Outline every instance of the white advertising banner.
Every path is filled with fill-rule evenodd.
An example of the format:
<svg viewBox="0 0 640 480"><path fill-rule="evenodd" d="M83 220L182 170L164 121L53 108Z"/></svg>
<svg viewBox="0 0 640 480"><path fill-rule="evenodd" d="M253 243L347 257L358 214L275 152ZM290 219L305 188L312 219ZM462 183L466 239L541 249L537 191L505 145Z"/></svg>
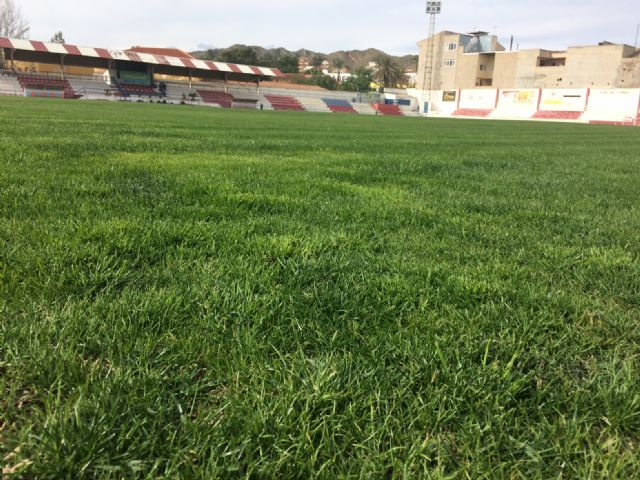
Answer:
<svg viewBox="0 0 640 480"><path fill-rule="evenodd" d="M543 89L540 105L540 111L582 112L585 110L587 99L588 89Z"/></svg>
<svg viewBox="0 0 640 480"><path fill-rule="evenodd" d="M640 100L640 89L614 89L610 90L592 89L590 93L587 111L592 114L598 113L598 114L612 115L634 118L638 115L638 107Z"/></svg>
<svg viewBox="0 0 640 480"><path fill-rule="evenodd" d="M457 108L458 96L458 91L454 90L445 91L439 90L432 92L432 112L444 115L452 115Z"/></svg>
<svg viewBox="0 0 640 480"><path fill-rule="evenodd" d="M540 97L540 89L507 89L500 90L496 114L507 117L519 117L530 118L537 110Z"/></svg>
<svg viewBox="0 0 640 480"><path fill-rule="evenodd" d="M468 90L461 90L460 95L460 100L459 109L465 109L491 110L495 109L496 103L497 90L489 89L470 89Z"/></svg>

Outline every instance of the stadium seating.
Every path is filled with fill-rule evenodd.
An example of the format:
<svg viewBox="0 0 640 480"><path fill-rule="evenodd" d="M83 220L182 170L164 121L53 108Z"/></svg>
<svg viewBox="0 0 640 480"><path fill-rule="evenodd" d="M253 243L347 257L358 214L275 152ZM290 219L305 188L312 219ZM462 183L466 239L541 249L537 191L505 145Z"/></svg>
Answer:
<svg viewBox="0 0 640 480"><path fill-rule="evenodd" d="M144 96L148 97L161 95L152 86L148 85L131 84L123 83L119 83L118 87L121 92L126 96Z"/></svg>
<svg viewBox="0 0 640 480"><path fill-rule="evenodd" d="M143 100L149 97L159 99L159 92L155 91L149 92L150 87L142 89L136 88L141 86L136 84L133 89L127 84L121 84L117 86L107 84L102 75L89 76L83 75L75 75L67 74L67 78L75 92L81 93L84 99L97 100L116 101L135 97L139 97ZM167 85L167 94L163 99L170 103L180 103L185 97L189 103L199 103L201 98L197 96L193 102L189 96L192 91L186 82L165 82Z"/></svg>
<svg viewBox="0 0 640 480"><path fill-rule="evenodd" d="M369 103L356 93L319 91L262 87L259 94L256 86L238 82L200 81L195 82L158 80L167 83L166 103L180 103L186 98L186 103L201 104L240 109L287 110L317 112L344 112L374 115L419 116L414 100L402 98L387 99L385 103ZM505 119L532 119L546 121L560 121L632 126L640 126L640 116L637 105L640 94L640 89L632 91L624 90L619 91L599 90L598 102L591 101L584 112L564 110L535 111L536 107L521 109L508 107L487 108L491 101L478 102L477 95L456 108L454 104L438 116ZM65 78L52 74L0 71L0 95L24 95L36 97L71 98L117 101L139 96L141 102L152 96L154 104L159 94L151 85L119 84L115 86L107 84L103 75L80 75L66 74ZM431 115L439 115L436 109ZM561 104L554 108L563 108Z"/></svg>
<svg viewBox="0 0 640 480"><path fill-rule="evenodd" d="M343 113L358 113L353 107L351 103L346 100L338 99L327 98L322 99L327 106L332 112Z"/></svg>
<svg viewBox="0 0 640 480"><path fill-rule="evenodd" d="M258 108L259 95L253 91L249 91L238 88L232 90L233 101L232 104L232 108L237 109L254 109Z"/></svg>
<svg viewBox="0 0 640 480"><path fill-rule="evenodd" d="M166 98L168 102L175 103L181 103L183 99L187 99L189 103L200 103L201 99L194 90L191 89L190 85L186 82L172 81L174 82L163 80L167 87L167 91ZM191 93L196 93L196 97L192 100L190 96Z"/></svg>
<svg viewBox="0 0 640 480"><path fill-rule="evenodd" d="M81 76L67 75L67 79L75 92L82 95L82 98L92 100L116 100L121 98L122 94L118 89L107 84L103 76Z"/></svg>
<svg viewBox="0 0 640 480"><path fill-rule="evenodd" d="M401 111L403 116L417 117L421 115L420 114L417 110L417 108L415 108L410 105L409 106L403 105L399 105Z"/></svg>
<svg viewBox="0 0 640 480"><path fill-rule="evenodd" d="M274 95L269 94L264 96L274 109L272 110L306 111L305 110L301 103L295 98L290 96Z"/></svg>
<svg viewBox="0 0 640 480"><path fill-rule="evenodd" d="M574 121L578 120L582 116L583 112L567 111L538 111L533 115L532 119L545 120L570 120Z"/></svg>
<svg viewBox="0 0 640 480"><path fill-rule="evenodd" d="M321 99L317 97L307 95L303 96L299 95L295 97L301 103L304 109L309 112L315 112L330 113L331 111L325 102Z"/></svg>
<svg viewBox="0 0 640 480"><path fill-rule="evenodd" d="M235 99L232 104L232 108L237 109L253 110L257 109L257 101L255 100L241 99Z"/></svg>
<svg viewBox="0 0 640 480"><path fill-rule="evenodd" d="M397 116L403 116L401 109L398 105L388 104L374 104L374 108L382 115Z"/></svg>
<svg viewBox="0 0 640 480"><path fill-rule="evenodd" d="M453 114L453 116L477 117L488 117L494 110L488 109L457 109Z"/></svg>
<svg viewBox="0 0 640 480"><path fill-rule="evenodd" d="M44 95L42 96L50 96L71 99L80 99L82 95L78 95L67 80L63 78L40 75L32 75L20 74L18 77L18 82L23 89L40 90L46 93L48 91L62 91L63 93L59 95L58 94Z"/></svg>
<svg viewBox="0 0 640 480"><path fill-rule="evenodd" d="M367 103L355 103L354 102L353 107L356 112L360 114L371 115L375 115L377 111L371 104Z"/></svg>
<svg viewBox="0 0 640 480"><path fill-rule="evenodd" d="M19 95L23 93L23 89L15 77L5 74L0 74L0 95Z"/></svg>
<svg viewBox="0 0 640 480"><path fill-rule="evenodd" d="M196 91L202 99L204 103L209 104L218 105L224 108L231 108L234 101L234 96L225 92L204 90L199 90Z"/></svg>
<svg viewBox="0 0 640 480"><path fill-rule="evenodd" d="M259 100L259 96L257 93L240 90L229 90L233 96L235 101L242 102L256 102Z"/></svg>

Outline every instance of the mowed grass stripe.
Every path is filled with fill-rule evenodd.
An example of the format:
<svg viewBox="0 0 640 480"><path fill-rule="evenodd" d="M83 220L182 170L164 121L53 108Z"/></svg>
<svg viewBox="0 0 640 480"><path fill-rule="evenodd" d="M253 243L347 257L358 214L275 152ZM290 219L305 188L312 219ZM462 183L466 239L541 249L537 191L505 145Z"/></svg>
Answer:
<svg viewBox="0 0 640 480"><path fill-rule="evenodd" d="M0 98L0 453L5 470L19 477L56 478L632 478L640 476L640 241L640 133L638 129L528 122L485 122L218 110L191 107Z"/></svg>

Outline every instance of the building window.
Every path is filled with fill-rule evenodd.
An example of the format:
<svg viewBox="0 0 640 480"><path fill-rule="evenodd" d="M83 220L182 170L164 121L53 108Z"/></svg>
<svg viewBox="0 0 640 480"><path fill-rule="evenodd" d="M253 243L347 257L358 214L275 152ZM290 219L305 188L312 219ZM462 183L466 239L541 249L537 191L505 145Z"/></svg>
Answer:
<svg viewBox="0 0 640 480"><path fill-rule="evenodd" d="M447 50L452 51L457 50L458 46L458 44L456 43L449 43L447 46Z"/></svg>
<svg viewBox="0 0 640 480"><path fill-rule="evenodd" d="M486 71L487 69L487 65L485 64L480 64L480 71Z"/></svg>
<svg viewBox="0 0 640 480"><path fill-rule="evenodd" d="M446 59L445 61L444 59L444 64L446 67L450 67L455 66L456 62L455 60L451 59Z"/></svg>
<svg viewBox="0 0 640 480"><path fill-rule="evenodd" d="M556 67L565 66L566 64L566 58L539 58L538 61L538 66L541 67Z"/></svg>

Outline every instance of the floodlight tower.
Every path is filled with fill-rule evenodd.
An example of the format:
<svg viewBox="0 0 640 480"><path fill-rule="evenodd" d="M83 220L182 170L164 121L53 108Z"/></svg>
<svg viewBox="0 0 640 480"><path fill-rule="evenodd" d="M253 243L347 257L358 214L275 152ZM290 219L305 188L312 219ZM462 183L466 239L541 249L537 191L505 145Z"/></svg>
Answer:
<svg viewBox="0 0 640 480"><path fill-rule="evenodd" d="M429 15L429 25L428 42L425 61L425 65L423 83L423 92L428 87L428 96L429 114L431 110L433 83L434 64L435 58L435 43L436 21L436 16L441 13L442 1L427 1L426 10L427 15ZM423 97L423 109L424 107L424 95Z"/></svg>

